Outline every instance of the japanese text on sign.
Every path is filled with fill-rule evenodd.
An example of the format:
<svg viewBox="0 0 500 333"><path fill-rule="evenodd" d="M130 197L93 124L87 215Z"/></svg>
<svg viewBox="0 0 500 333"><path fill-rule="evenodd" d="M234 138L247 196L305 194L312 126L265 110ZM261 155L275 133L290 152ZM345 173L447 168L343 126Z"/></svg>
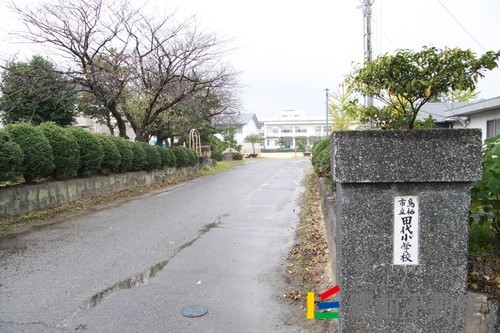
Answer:
<svg viewBox="0 0 500 333"><path fill-rule="evenodd" d="M418 196L396 196L394 199L394 256L393 263L396 265L418 265L419 245L418 239L419 223L419 209Z"/></svg>

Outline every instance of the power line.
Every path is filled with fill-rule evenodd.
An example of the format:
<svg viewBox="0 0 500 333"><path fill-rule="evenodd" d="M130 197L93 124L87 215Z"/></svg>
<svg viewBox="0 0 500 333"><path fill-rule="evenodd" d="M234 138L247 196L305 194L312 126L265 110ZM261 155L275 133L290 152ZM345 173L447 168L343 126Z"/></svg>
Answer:
<svg viewBox="0 0 500 333"><path fill-rule="evenodd" d="M476 39L461 23L452 13L443 3L441 0L438 0L438 1L441 5L456 22L476 43L485 51L487 50L476 40Z"/></svg>

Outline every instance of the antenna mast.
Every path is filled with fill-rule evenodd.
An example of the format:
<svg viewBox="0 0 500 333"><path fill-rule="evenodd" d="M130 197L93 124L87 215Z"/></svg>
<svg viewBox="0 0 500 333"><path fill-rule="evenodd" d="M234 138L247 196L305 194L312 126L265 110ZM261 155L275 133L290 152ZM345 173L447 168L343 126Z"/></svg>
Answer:
<svg viewBox="0 0 500 333"><path fill-rule="evenodd" d="M372 9L371 7L375 0L360 0L362 5L360 7L362 8L364 28L364 58L365 62L370 62L372 59L372 34L371 25ZM365 106L370 108L373 104L373 96L365 96Z"/></svg>

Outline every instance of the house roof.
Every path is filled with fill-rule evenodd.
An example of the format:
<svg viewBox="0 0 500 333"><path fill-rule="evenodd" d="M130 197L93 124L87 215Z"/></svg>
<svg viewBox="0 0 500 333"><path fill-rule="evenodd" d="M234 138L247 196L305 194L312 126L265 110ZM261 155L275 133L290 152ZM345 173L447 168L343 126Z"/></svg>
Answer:
<svg viewBox="0 0 500 333"><path fill-rule="evenodd" d="M422 120L427 119L430 115L438 122L444 122L449 116L448 112L459 106L467 105L468 103L459 102L451 103L437 102L439 103L427 103L423 105L418 114L417 117L418 120Z"/></svg>
<svg viewBox="0 0 500 333"><path fill-rule="evenodd" d="M466 103L465 105L453 108L448 115L453 116L466 116L492 110L499 109L500 111L500 96L485 100L479 100L475 102L471 103Z"/></svg>
<svg viewBox="0 0 500 333"><path fill-rule="evenodd" d="M217 127L224 127L230 125L243 126L251 122L252 121L254 121L258 129L259 127L260 129L260 124L255 114L256 113L240 113L238 114L232 114L224 115L220 117L217 118L215 122Z"/></svg>

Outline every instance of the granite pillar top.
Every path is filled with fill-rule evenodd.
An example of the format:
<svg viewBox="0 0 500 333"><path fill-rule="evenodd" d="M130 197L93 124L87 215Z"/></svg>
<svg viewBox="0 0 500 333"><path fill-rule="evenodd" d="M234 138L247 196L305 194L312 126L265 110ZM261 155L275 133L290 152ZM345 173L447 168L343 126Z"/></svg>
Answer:
<svg viewBox="0 0 500 333"><path fill-rule="evenodd" d="M439 182L472 182L480 179L482 174L481 157L482 142L480 129L435 129L431 130L393 130L342 131L334 132L331 137L332 175L335 182L344 183L366 183Z"/></svg>

